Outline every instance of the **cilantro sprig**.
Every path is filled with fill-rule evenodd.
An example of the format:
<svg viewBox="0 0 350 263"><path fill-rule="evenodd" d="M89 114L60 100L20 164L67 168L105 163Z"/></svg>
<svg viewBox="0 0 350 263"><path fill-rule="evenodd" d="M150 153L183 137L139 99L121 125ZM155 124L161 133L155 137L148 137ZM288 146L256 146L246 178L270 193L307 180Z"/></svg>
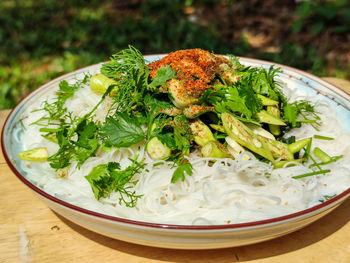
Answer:
<svg viewBox="0 0 350 263"><path fill-rule="evenodd" d="M135 175L141 172L144 168L143 164L136 161L136 156L135 159L128 159L133 163L123 170L121 170L120 164L116 162L110 162L106 164L102 164L95 167L91 170L89 174L85 177L90 184L96 199L104 198L109 197L112 192L117 192L120 194L119 201L120 205L124 204L128 207L134 207L137 201L143 195L138 195L133 188L137 181L133 179Z"/></svg>
<svg viewBox="0 0 350 263"><path fill-rule="evenodd" d="M138 121L137 117L130 115L125 112L118 112L113 116L107 117L105 122L100 130L100 134L105 138L105 142L116 147L129 147L145 139L145 135Z"/></svg>
<svg viewBox="0 0 350 263"><path fill-rule="evenodd" d="M43 103L43 107L34 111L43 111L47 114L36 121L30 125L49 126L60 126L60 122L64 121L69 115L69 114L65 105L66 101L70 98L74 96L75 92L82 88L86 84L87 84L91 76L87 73L82 80L78 80L73 84L69 84L66 80L62 80L59 84L59 88L57 92L56 91L56 96L54 100L50 101L46 101Z"/></svg>

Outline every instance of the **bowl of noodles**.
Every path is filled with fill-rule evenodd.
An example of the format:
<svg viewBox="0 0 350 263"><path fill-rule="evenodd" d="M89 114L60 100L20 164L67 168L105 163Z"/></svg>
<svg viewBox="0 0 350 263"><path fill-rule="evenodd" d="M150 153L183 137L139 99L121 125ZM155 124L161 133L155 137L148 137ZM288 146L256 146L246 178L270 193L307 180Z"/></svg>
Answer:
<svg viewBox="0 0 350 263"><path fill-rule="evenodd" d="M53 210L71 221L100 234L132 243L175 249L203 249L239 246L265 241L300 229L332 211L350 195L350 96L337 88L313 75L293 68L255 59L215 55L199 49L178 51L165 55L144 55L130 47L110 57L111 61L83 68L55 79L32 92L13 109L2 130L2 149L6 160L13 173ZM277 109L279 114L273 114L273 109Z"/></svg>

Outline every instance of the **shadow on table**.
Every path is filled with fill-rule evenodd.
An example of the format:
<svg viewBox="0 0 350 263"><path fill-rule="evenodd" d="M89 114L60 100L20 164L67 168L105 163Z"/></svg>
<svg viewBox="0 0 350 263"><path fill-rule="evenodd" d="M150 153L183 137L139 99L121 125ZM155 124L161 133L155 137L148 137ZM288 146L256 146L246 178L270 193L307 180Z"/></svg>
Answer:
<svg viewBox="0 0 350 263"><path fill-rule="evenodd" d="M302 229L295 232L276 239L256 244L232 248L205 250L177 250L157 248L150 247L133 244L103 236L79 226L58 215L57 216L67 225L75 231L94 241L99 243L104 246L135 256L141 257L146 259L161 260L175 262L232 262L247 261L272 257L298 250L304 248L330 236L345 225L350 220L350 198L329 214L312 224Z"/></svg>

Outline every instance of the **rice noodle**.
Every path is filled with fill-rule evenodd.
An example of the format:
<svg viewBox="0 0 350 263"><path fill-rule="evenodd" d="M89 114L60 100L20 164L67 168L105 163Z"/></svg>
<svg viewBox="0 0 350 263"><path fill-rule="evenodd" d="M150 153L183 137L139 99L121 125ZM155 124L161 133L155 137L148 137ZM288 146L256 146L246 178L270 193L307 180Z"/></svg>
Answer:
<svg viewBox="0 0 350 263"><path fill-rule="evenodd" d="M194 152L187 158L193 167L193 176L186 176L185 180L172 184L171 179L173 172L172 163L165 161L153 161L145 152L144 142L129 148L113 149L108 152L98 151L95 157L90 158L78 169L74 161L66 179L58 178L48 163L32 163L23 161L22 168L27 174L27 178L45 191L65 201L81 207L106 214L140 221L175 224L188 224L201 225L237 223L266 219L284 215L305 209L318 203L322 196L338 194L350 187L350 137L343 124L340 120L336 118L330 109L334 106L325 101L316 101L321 97L315 96L309 96L305 93L295 90L287 92L292 100L305 99L316 103L316 109L322 117L322 121L328 125L322 125L318 133L326 136L335 137L334 141L326 141L314 140L313 147L319 146L331 155L345 155L338 162L325 165L324 169L331 169L331 173L294 180L293 176L311 171L305 166L297 163L293 166L286 165L280 169L273 169L272 165L257 160L254 155L248 152L242 153L237 159L222 159L212 163L212 159L198 157L198 152ZM136 193L144 195L138 201L135 208L129 208L119 205L119 194L113 192L109 198L104 198L99 201L95 199L88 181L84 178L95 166L112 161L119 162L123 169L131 164L128 158L134 157L137 153L139 160L145 158L145 170L137 176L138 182L135 187ZM24 119L25 131L21 138L19 133L14 137L24 144L24 150L45 146L48 150L50 155L57 151L57 145L46 140L39 135L38 127L30 124L42 116L43 112L28 113L33 109L38 108L39 104L27 109L28 117ZM91 92L89 88L81 88L66 104L68 108L75 115L82 116L91 110L101 97ZM292 130L289 135L294 135L298 139L306 138L315 134L315 130L309 125L303 125L302 128ZM94 117L96 121L104 121L110 102L107 100L98 108ZM250 155L250 160L242 159L243 155Z"/></svg>

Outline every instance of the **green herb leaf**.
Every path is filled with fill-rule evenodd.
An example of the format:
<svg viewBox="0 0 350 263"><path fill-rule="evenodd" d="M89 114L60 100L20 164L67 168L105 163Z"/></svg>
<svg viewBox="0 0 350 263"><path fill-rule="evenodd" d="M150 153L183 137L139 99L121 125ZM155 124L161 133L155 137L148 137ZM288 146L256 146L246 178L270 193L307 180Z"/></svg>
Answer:
<svg viewBox="0 0 350 263"><path fill-rule="evenodd" d="M244 115L247 119L251 119L252 115L252 113L246 105L246 101L244 97L240 96L238 89L235 87L231 86L226 89L227 90L225 98L226 100L222 101L215 105L214 105L216 110L221 113L224 112L230 111L231 112L238 112Z"/></svg>
<svg viewBox="0 0 350 263"><path fill-rule="evenodd" d="M314 123L317 125L319 125L318 121L321 119L315 111L313 105L306 101L296 101L298 102L289 103L285 102L284 104L283 111L283 117L286 122L290 123L293 128L296 127L300 127L300 122L303 122ZM297 119L300 115L303 119ZM314 125L313 128L317 129Z"/></svg>
<svg viewBox="0 0 350 263"><path fill-rule="evenodd" d="M142 129L138 122L138 118L134 116L130 116L125 112L118 112L113 116L107 117L105 122L100 130L102 136L106 137L106 141L107 143L116 147L128 147L137 143L145 139L145 134Z"/></svg>
<svg viewBox="0 0 350 263"><path fill-rule="evenodd" d="M176 148L185 153L190 150L191 144L191 138L190 127L188 121L184 115L179 115L174 118L174 137L176 145Z"/></svg>
<svg viewBox="0 0 350 263"><path fill-rule="evenodd" d="M180 178L183 182L185 179L186 174L190 176L191 176L193 172L192 169L193 168L191 164L192 163L186 163L177 167L172 177L171 182L174 183L176 183Z"/></svg>
<svg viewBox="0 0 350 263"><path fill-rule="evenodd" d="M129 45L130 48L122 50L111 57L111 61L102 65L101 73L115 80L118 91L114 97L115 101L112 107L116 107L118 111L125 111L129 112L136 106L143 103L143 99L148 87L148 82L149 70L141 53L135 48Z"/></svg>
<svg viewBox="0 0 350 263"><path fill-rule="evenodd" d="M157 70L156 76L155 77L149 85L149 88L152 90L156 90L157 87L160 86L164 88L166 90L167 88L166 83L168 80L176 78L176 71L172 69L173 68L169 65L165 66L164 66Z"/></svg>
<svg viewBox="0 0 350 263"><path fill-rule="evenodd" d="M130 46L126 49L124 49L111 56L110 62L103 64L101 69L101 73L109 77L119 81L123 74L127 72L130 72L134 70L144 70L146 66L143 56L140 51L133 47L134 46Z"/></svg>
<svg viewBox="0 0 350 263"><path fill-rule="evenodd" d="M78 167L79 167L91 156L95 153L99 145L98 139L97 136L97 127L95 123L91 121L83 120L77 127L76 132L78 135L78 139L76 142L72 141L77 147L74 158L78 161Z"/></svg>
<svg viewBox="0 0 350 263"><path fill-rule="evenodd" d="M110 162L106 164L102 164L97 166L93 168L89 174L85 177L90 184L96 199L104 198L108 197L113 192L119 192L120 194L119 203L120 205L124 203L127 207L133 207L136 205L137 199L141 197L141 195L136 195L135 191L132 190L133 186L137 181L133 181L133 177L143 169L143 165L135 160L130 159L133 163L125 169L120 171L120 164L115 162Z"/></svg>
<svg viewBox="0 0 350 263"><path fill-rule="evenodd" d="M46 111L47 115L32 123L32 125L48 126L49 125L59 125L65 119L69 118L69 114L67 113L67 109L65 106L66 101L74 95L76 91L83 87L89 80L91 76L87 74L83 79L79 80L75 83L71 85L66 81L64 80L59 83L59 90L56 92L57 96L54 101L45 101L42 108L36 111Z"/></svg>
<svg viewBox="0 0 350 263"><path fill-rule="evenodd" d="M164 144L172 150L175 150L176 148L176 142L174 137L174 133L170 133L171 132L167 133L161 133L157 134L157 138Z"/></svg>

